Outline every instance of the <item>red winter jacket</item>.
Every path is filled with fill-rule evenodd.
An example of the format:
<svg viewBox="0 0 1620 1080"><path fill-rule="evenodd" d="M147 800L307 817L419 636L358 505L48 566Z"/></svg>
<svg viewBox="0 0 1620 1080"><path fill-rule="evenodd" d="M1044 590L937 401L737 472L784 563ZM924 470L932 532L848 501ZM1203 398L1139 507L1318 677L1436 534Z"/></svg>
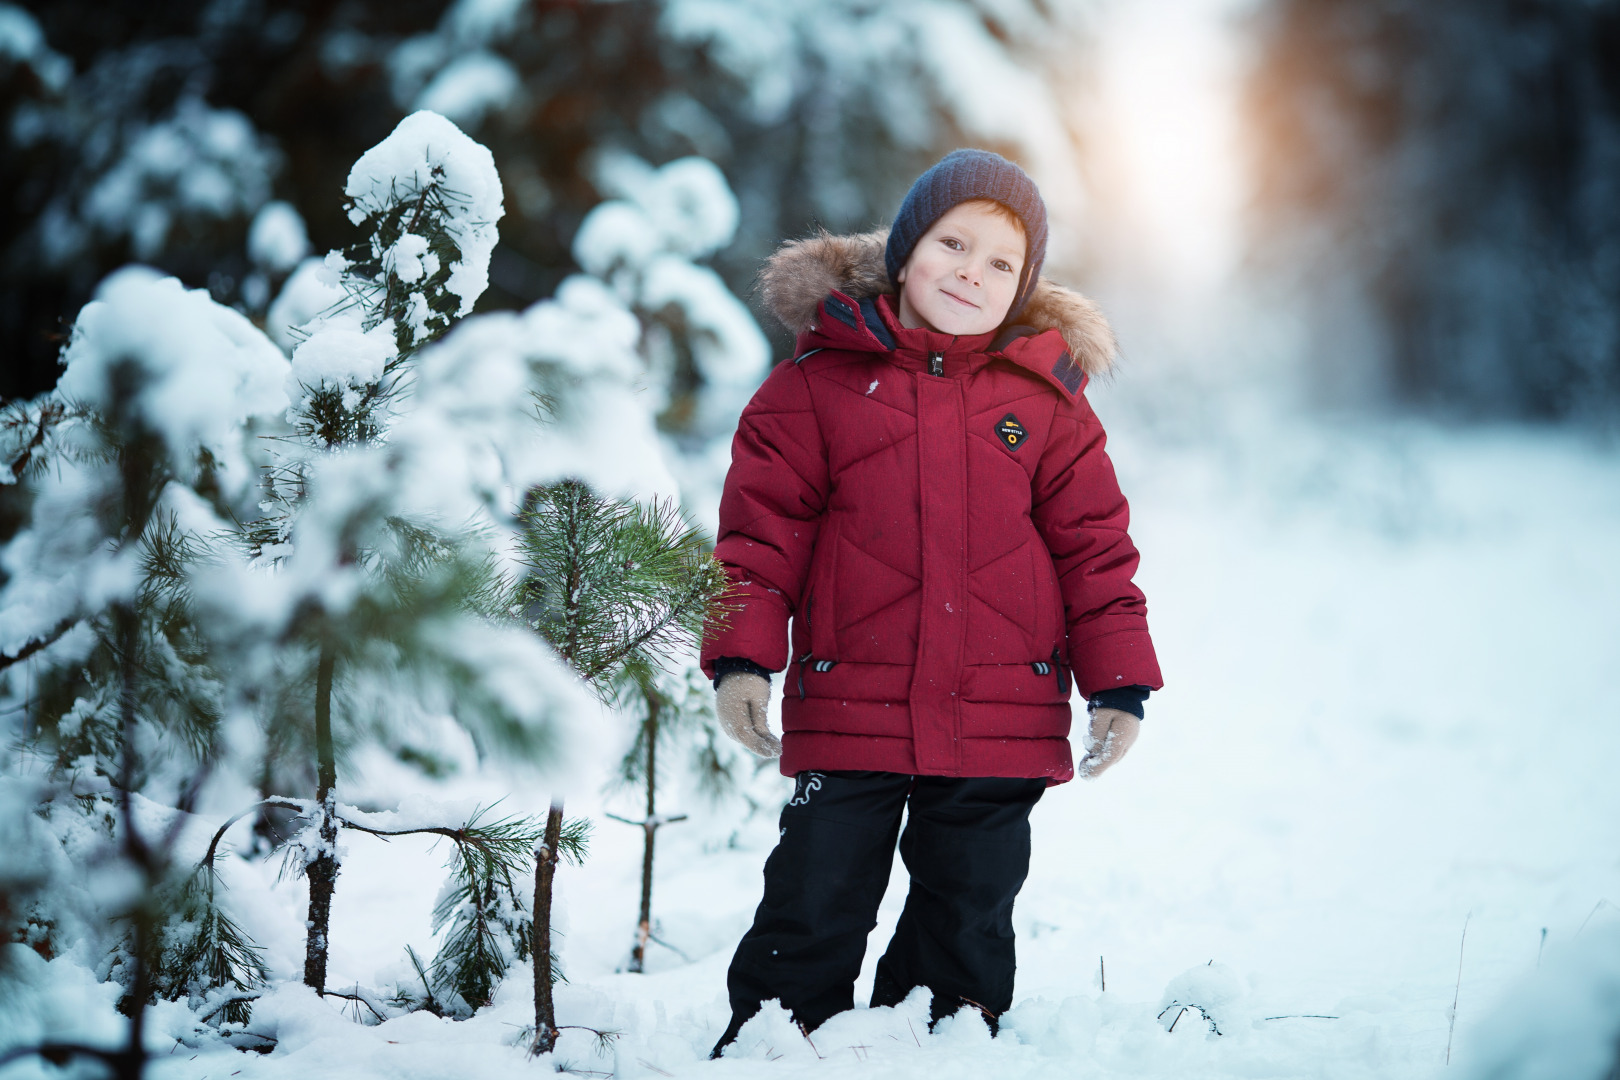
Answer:
<svg viewBox="0 0 1620 1080"><path fill-rule="evenodd" d="M1146 623L1144 594L1131 582L1139 557L1127 533L1128 510L1106 453L1103 428L1081 393L1088 374L1112 360L1112 335L1089 301L1044 281L1023 318L1035 328L1009 341L900 328L882 271L882 236L822 237L784 246L765 272L766 299L799 335L797 359L773 370L741 415L722 499L717 553L733 581L731 615L705 633L701 664L712 678L715 658L734 655L786 674L783 691L783 774L809 769L866 769L930 775L1071 778L1069 673L1086 697L1111 687L1163 685Z"/></svg>

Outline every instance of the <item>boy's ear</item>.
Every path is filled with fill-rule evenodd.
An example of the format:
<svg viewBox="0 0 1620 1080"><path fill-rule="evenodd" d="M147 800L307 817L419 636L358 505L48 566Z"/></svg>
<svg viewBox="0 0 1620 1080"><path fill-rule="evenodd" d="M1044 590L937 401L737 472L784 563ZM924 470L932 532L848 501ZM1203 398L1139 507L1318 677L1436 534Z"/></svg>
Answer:
<svg viewBox="0 0 1620 1080"><path fill-rule="evenodd" d="M906 273L909 266L909 258L907 264L902 267L897 274L894 282L898 285L904 284L906 278Z"/></svg>

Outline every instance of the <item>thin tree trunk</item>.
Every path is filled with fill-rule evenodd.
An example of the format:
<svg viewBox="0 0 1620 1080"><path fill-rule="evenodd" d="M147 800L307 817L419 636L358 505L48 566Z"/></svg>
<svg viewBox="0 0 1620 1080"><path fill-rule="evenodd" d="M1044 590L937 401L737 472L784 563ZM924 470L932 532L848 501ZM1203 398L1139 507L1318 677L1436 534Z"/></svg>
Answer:
<svg viewBox="0 0 1620 1080"><path fill-rule="evenodd" d="M551 914L554 871L557 863L564 804L561 799L554 799L550 805L542 843L536 852L536 883L532 922L533 938L531 949L534 976L535 1036L532 1051L536 1055L550 1052L554 1048L557 1035L552 983Z"/></svg>
<svg viewBox="0 0 1620 1080"><path fill-rule="evenodd" d="M660 700L644 686L643 691L648 710L645 732L647 747L646 774L646 809L643 825L645 839L639 921L636 938L629 966L630 972L643 973L646 949L650 938L650 907L655 848L656 820L656 750L659 732Z"/></svg>
<svg viewBox="0 0 1620 1080"><path fill-rule="evenodd" d="M304 983L324 994L328 953L328 937L331 903L338 871L336 855L337 825L335 794L335 756L331 720L331 704L335 657L331 644L322 644L318 660L315 710L315 737L318 761L317 800L323 809L320 830L321 853L308 865L309 895Z"/></svg>
<svg viewBox="0 0 1620 1080"><path fill-rule="evenodd" d="M116 1080L142 1080L146 1058L144 1047L145 1014L152 991L151 967L154 924L157 915L152 909L154 892L161 876L153 853L139 831L133 814L132 795L135 779L136 697L135 678L138 643L137 615L127 603L116 608L120 658L120 764L119 797L123 828L124 858L143 873L147 884L146 895L138 902L133 914L133 950L134 970L129 993L130 1019L126 1049L111 1062Z"/></svg>

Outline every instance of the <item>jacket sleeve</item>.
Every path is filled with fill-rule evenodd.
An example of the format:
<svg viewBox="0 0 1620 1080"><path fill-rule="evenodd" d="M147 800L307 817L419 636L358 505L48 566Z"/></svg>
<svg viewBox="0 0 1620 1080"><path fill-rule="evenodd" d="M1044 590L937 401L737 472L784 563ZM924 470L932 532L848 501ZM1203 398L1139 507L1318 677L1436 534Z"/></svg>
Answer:
<svg viewBox="0 0 1620 1080"><path fill-rule="evenodd" d="M1136 685L1158 690L1163 684L1147 624L1145 596L1132 580L1140 557L1128 534L1129 509L1104 448L1107 436L1084 397L1073 403L1058 406L1044 454L1038 465L1032 493L1032 518L1052 556L1063 600L1070 664L1081 693L1088 698L1105 689Z"/></svg>
<svg viewBox="0 0 1620 1080"><path fill-rule="evenodd" d="M741 415L719 509L719 527L715 553L725 567L731 585L723 599L728 611L705 626L701 668L712 679L715 659L724 656L746 658L772 671L781 671L788 663L787 622L799 604L829 488L826 448L804 371L795 363L782 363L770 374Z"/></svg>

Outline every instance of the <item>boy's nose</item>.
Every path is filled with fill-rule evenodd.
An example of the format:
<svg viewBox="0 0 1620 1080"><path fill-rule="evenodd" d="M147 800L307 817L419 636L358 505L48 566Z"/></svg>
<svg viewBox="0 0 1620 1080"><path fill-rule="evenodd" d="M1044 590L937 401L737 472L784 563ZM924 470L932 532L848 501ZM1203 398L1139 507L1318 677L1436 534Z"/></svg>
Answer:
<svg viewBox="0 0 1620 1080"><path fill-rule="evenodd" d="M962 266L958 268L958 276L969 283L977 287L981 284L981 274L978 267L974 266Z"/></svg>

